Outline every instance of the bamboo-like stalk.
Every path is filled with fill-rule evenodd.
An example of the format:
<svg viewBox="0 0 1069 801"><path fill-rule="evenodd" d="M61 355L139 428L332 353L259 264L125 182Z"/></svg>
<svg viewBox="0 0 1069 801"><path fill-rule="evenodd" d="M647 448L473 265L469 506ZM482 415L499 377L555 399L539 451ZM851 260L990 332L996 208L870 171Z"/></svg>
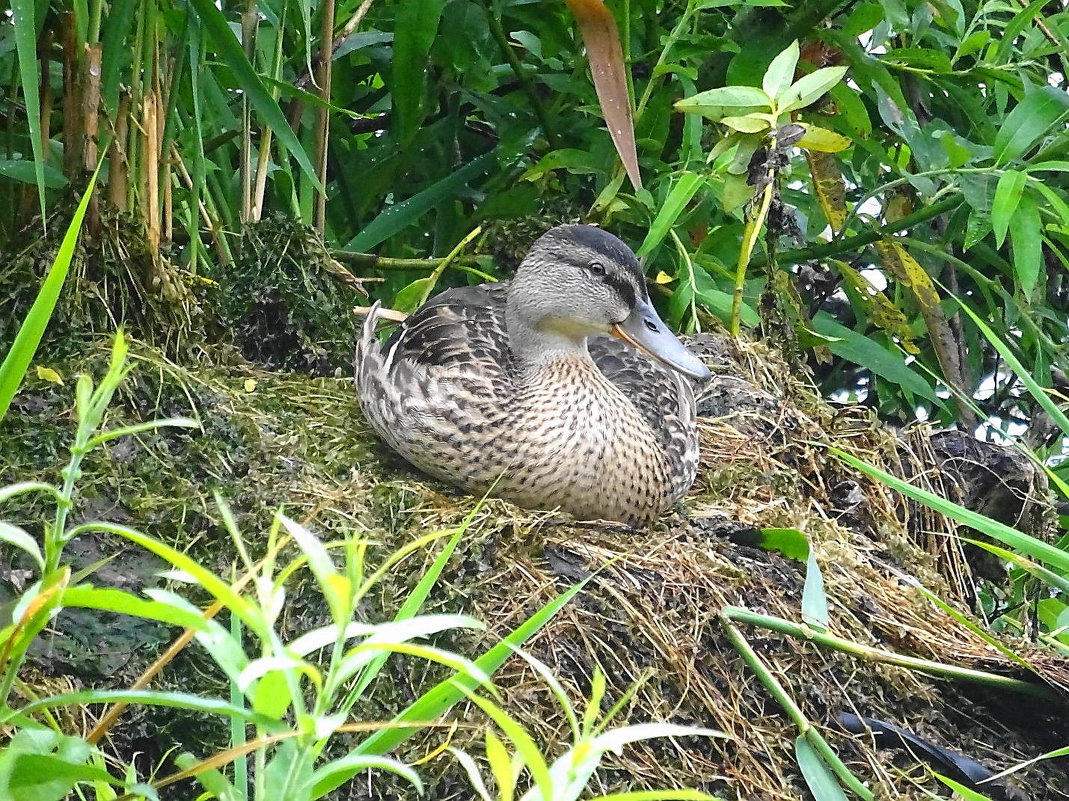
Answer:
<svg viewBox="0 0 1069 801"><path fill-rule="evenodd" d="M799 734L807 740L836 775L839 781L864 801L873 801L874 795L845 765L818 730L811 724L799 706L779 682L732 621L727 611L734 608L728 607L721 611L721 622L727 636L740 655L799 730Z"/></svg>
<svg viewBox="0 0 1069 801"><path fill-rule="evenodd" d="M143 117L142 122L144 154L142 174L143 194L142 212L145 223L148 243L154 260L158 257L160 241L159 208L159 118L158 97L153 89L146 94L143 104Z"/></svg>
<svg viewBox="0 0 1069 801"><path fill-rule="evenodd" d="M253 195L252 215L254 220L260 220L262 217L273 137L273 129L266 126L261 134ZM272 67L272 75L275 80L281 80L283 72L284 51L283 50L284 38L281 34L276 36L275 50ZM280 32L284 30L288 11L288 4L284 8L280 28ZM277 102L280 94L278 89L272 85L270 92L273 100Z"/></svg>
<svg viewBox="0 0 1069 801"><path fill-rule="evenodd" d="M64 171L67 176L72 175L80 169L83 162L81 155L82 127L82 110L79 81L78 58L74 17L72 12L66 12L62 19L63 55L63 105Z"/></svg>
<svg viewBox="0 0 1069 801"><path fill-rule="evenodd" d="M127 92L122 91L114 121L114 130L109 152L108 195L109 203L123 212L128 209L128 193L129 163L127 150L129 130L130 98Z"/></svg>
<svg viewBox="0 0 1069 801"><path fill-rule="evenodd" d="M227 246L221 223L209 211L203 197L198 197L198 211L212 237L213 244L216 250L221 266L232 264L232 257ZM178 170L181 179L189 190L193 190L193 180L174 142L171 142L171 161Z"/></svg>
<svg viewBox="0 0 1069 801"><path fill-rule="evenodd" d="M41 150L43 162L48 165L50 153L48 145L51 136L50 125L54 101L54 94L50 77L50 53L52 48L53 36L52 31L46 30L41 39L38 54L40 69L40 99L41 137Z"/></svg>
<svg viewBox="0 0 1069 801"><path fill-rule="evenodd" d="M314 225L320 234L324 234L326 221L326 201L327 169L329 138L329 105L331 92L333 31L335 12L335 0L324 0L322 7L322 20L320 42L320 62L317 68L317 80L319 95L325 103L317 109L316 122L316 168L321 187L317 190L313 219Z"/></svg>
<svg viewBox="0 0 1069 801"><path fill-rule="evenodd" d="M101 96L101 71L102 49L99 43L86 45L84 70L82 74L84 93L84 160L83 167L86 172L92 172L96 170L99 157L99 111ZM86 223L90 235L95 236L99 233L100 223L98 199L95 192L90 198L87 210Z"/></svg>
<svg viewBox="0 0 1069 801"><path fill-rule="evenodd" d="M240 219L243 224L253 221L252 168L252 112L251 103L246 94L242 96L242 123L240 169L241 186L240 209ZM255 41L258 24L258 16L254 0L249 0L241 17L242 37L246 55L252 63L255 59Z"/></svg>
<svg viewBox="0 0 1069 801"><path fill-rule="evenodd" d="M794 637L809 640L821 646L833 649L868 661L892 665L925 673L938 678L966 681L1018 693L1044 697L1054 697L1053 691L1047 686L984 671L956 666L921 658L902 655L858 643L780 618L759 614L740 607L727 606L721 610L721 618L726 621L751 625L779 632Z"/></svg>

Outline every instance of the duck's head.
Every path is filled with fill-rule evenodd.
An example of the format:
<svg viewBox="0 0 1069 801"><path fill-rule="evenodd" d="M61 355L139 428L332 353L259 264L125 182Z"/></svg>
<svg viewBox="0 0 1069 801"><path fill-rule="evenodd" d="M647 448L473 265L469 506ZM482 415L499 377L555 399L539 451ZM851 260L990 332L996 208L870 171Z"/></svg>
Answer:
<svg viewBox="0 0 1069 801"><path fill-rule="evenodd" d="M521 264L509 292L509 311L523 327L578 345L593 334L611 334L666 365L696 379L706 379L710 374L708 368L687 350L661 319L650 301L644 274L635 254L619 238L597 227L586 225L561 225L550 230L537 240Z"/></svg>

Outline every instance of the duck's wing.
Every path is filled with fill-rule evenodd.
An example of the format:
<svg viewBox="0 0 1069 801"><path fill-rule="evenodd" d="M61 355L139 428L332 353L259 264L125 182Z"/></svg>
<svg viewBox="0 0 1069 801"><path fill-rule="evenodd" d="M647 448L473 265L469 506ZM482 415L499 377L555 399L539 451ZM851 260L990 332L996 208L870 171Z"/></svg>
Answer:
<svg viewBox="0 0 1069 801"><path fill-rule="evenodd" d="M354 367L362 408L373 428L405 457L424 469L452 481L458 480L457 470L435 469L436 461L425 450L451 443L460 449L467 433L487 425L492 417L508 406L514 389L514 367L505 329L505 284L491 284L447 290L429 301L402 322L384 344L375 337L377 310L373 307L366 320L355 354ZM446 453L437 458L438 463L446 460Z"/></svg>
<svg viewBox="0 0 1069 801"><path fill-rule="evenodd" d="M674 495L679 498L690 488L696 474L698 458L698 443L696 427L696 406L690 381L678 372L666 367L618 339L606 336L596 336L588 341L589 350L596 365L631 401L649 425L657 437L672 474Z"/></svg>

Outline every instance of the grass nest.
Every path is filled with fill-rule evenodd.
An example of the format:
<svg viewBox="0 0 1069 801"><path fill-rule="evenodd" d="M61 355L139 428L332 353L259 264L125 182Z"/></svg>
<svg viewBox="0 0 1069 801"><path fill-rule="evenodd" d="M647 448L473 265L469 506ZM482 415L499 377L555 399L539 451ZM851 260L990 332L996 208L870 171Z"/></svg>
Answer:
<svg viewBox="0 0 1069 801"><path fill-rule="evenodd" d="M1018 678L1026 673L974 624L975 562L951 535L952 524L849 469L826 450L831 444L917 483L970 502L984 458L959 446L953 459L931 431L891 432L863 410L828 406L808 381L765 345L706 334L694 343L718 374L701 400L702 468L686 504L648 531L576 522L491 499L480 505L425 611L468 613L488 623L486 633L448 633L437 644L476 656L576 581L588 581L584 589L528 646L553 669L578 707L598 666L607 677L609 705L641 679L621 722L674 721L717 728L730 738L648 741L607 759L592 785L598 791L695 786L729 799L796 799L806 795L792 746L799 732L728 639L722 612L728 606L799 623L806 564L759 545L763 529L796 529L806 532L824 580L834 634L861 645ZM163 431L113 441L87 463L77 509L79 518L110 519L147 529L225 574L237 560L214 505L214 490L228 498L253 549L277 505L319 532L357 530L382 543L382 556L430 530L459 524L478 502L426 479L392 455L370 434L360 414L351 379L266 368L235 356L232 347L205 345L197 362L172 358L158 343L134 342L135 369L111 413L112 425L177 414L197 416L204 431ZM1069 666L1021 637L998 636L1046 680L1052 696L1039 700L975 684L954 682L822 647L811 639L740 624L740 632L808 719L880 798L947 793L913 755L840 730L835 721L843 710L892 722L998 770L1063 745ZM64 611L35 653L33 685L125 686L176 634L113 618ZM0 428L2 481L56 479L71 430L72 381L58 385L32 376ZM227 725L168 711L134 709L119 725L108 746L148 774L177 742L203 756L225 745ZM567 725L547 688L525 662L515 657L495 677L510 711L551 755L568 739ZM96 580L132 588L158 583L155 563L121 543L102 537L82 541L70 552L75 569L110 558ZM386 719L444 674L420 661L394 658L358 711L368 719ZM1000 514L1042 532L1045 487L1035 476L999 470L983 498L1001 494ZM194 645L164 673L156 686L226 694L223 676ZM433 548L393 570L365 614L370 621L390 619L435 555ZM1065 762L1046 761L1017 772L1000 792L1009 797L1022 787L1033 800L1064 798L1069 776ZM439 754L420 767L432 799L471 799L471 791L451 756ZM291 592L283 625L291 635L323 622L323 607L298 584ZM61 376L101 371L108 343L98 336L56 365ZM380 778L336 790L336 799L407 799L411 790ZM474 750L484 718L472 706L459 706L449 716L464 723L452 741ZM446 735L438 728L407 741L398 756L415 761L436 750ZM8 598L27 580L14 561L0 571ZM7 511L32 526L43 512L28 502ZM953 614L927 600L917 583L941 597Z"/></svg>

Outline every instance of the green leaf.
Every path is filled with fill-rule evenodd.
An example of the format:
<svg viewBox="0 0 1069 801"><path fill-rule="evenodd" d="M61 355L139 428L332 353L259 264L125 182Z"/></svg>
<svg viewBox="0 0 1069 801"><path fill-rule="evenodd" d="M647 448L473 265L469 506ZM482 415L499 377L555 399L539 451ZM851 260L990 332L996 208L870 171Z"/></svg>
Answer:
<svg viewBox="0 0 1069 801"><path fill-rule="evenodd" d="M720 121L722 124L736 131L750 134L763 132L769 130L771 126L769 120L755 114L743 116L729 116L723 117Z"/></svg>
<svg viewBox="0 0 1069 801"><path fill-rule="evenodd" d="M120 437L142 433L148 431L169 427L184 428L201 428L200 423L194 419L183 417L163 418L125 426L103 432L92 438L87 445L87 449L91 450L99 445Z"/></svg>
<svg viewBox="0 0 1069 801"><path fill-rule="evenodd" d="M65 798L74 786L81 782L101 782L122 787L123 782L112 777L107 771L90 765L73 763L56 756L22 753L14 757L8 788L12 794L11 801L45 801L50 798L58 800Z"/></svg>
<svg viewBox="0 0 1069 801"><path fill-rule="evenodd" d="M828 448L836 456L867 475L880 481L895 490L954 520L977 530L1055 569L1069 572L1069 553L976 512L971 511L940 496L915 486L901 479L835 448Z"/></svg>
<svg viewBox="0 0 1069 801"><path fill-rule="evenodd" d="M8 485L0 488L0 503L24 493L31 492L45 492L50 494L57 500L62 502L63 496L59 489L52 485L40 482L29 481Z"/></svg>
<svg viewBox="0 0 1069 801"><path fill-rule="evenodd" d="M817 562L815 549L811 547L806 562L806 575L803 589L802 602L802 615L805 622L826 631L830 628L830 621L827 596L821 571Z"/></svg>
<svg viewBox="0 0 1069 801"><path fill-rule="evenodd" d="M780 115L809 106L840 82L847 71L847 67L825 67L804 76L791 86L782 99L782 104L778 106L777 110Z"/></svg>
<svg viewBox="0 0 1069 801"><path fill-rule="evenodd" d="M427 62L446 0L407 0L397 6L392 58L390 83L393 123L399 145L403 148L410 144L417 131L423 115L423 101L426 84L426 70Z"/></svg>
<svg viewBox="0 0 1069 801"><path fill-rule="evenodd" d="M614 793L595 797L590 801L718 801L717 797L695 790L677 790L669 791L655 790L653 791L632 791L620 793Z"/></svg>
<svg viewBox="0 0 1069 801"><path fill-rule="evenodd" d="M26 716L41 710L70 706L82 706L90 704L107 704L116 703L139 704L185 709L189 711L240 718L265 727L269 732L277 732L285 729L285 725L276 720L257 715L242 707L236 706L220 700L187 693L140 690L90 690L47 697L33 701L20 709L0 711L0 722L6 723L20 716Z"/></svg>
<svg viewBox="0 0 1069 801"><path fill-rule="evenodd" d="M348 781L358 774L370 770L382 770L403 778L416 789L419 794L423 794L423 785L416 772L408 766L394 759L380 756L351 753L345 756L327 763L316 769L301 791L307 794L300 796L312 800L320 798Z"/></svg>
<svg viewBox="0 0 1069 801"><path fill-rule="evenodd" d="M424 277L415 280L398 291L394 297L393 306L396 311L407 313L415 311L423 302L427 294L434 286L436 282L434 277Z"/></svg>
<svg viewBox="0 0 1069 801"><path fill-rule="evenodd" d="M715 121L729 115L741 116L753 112L771 109L772 99L762 90L748 86L729 86L708 90L678 101L674 106L678 111L701 114Z"/></svg>
<svg viewBox="0 0 1069 801"><path fill-rule="evenodd" d="M32 0L11 0L10 8L18 57L17 75L23 90L22 98L26 108L26 117L34 160L33 166L38 190L39 205L42 222L47 219L45 192L45 156L41 124L39 74L40 68L37 58L37 33L36 2ZM0 403L0 420L6 409L6 404ZM92 180L86 195L91 195ZM0 392L2 392L2 381L0 381Z"/></svg>
<svg viewBox="0 0 1069 801"><path fill-rule="evenodd" d="M28 313L22 323L9 350L0 366L0 421L4 418L12 400L32 360L56 305L72 260L79 235L97 179L99 168L91 178L62 241L56 256Z"/></svg>
<svg viewBox="0 0 1069 801"><path fill-rule="evenodd" d="M525 642L545 626L585 585L589 579L585 579L538 610L500 642L473 662L489 676ZM393 719L399 723L424 721L436 719L465 696L465 691L476 686L477 682L470 677L448 678L424 693L412 704ZM372 754L383 754L391 751L418 731L418 725L381 730L369 736L355 749L355 753Z"/></svg>
<svg viewBox="0 0 1069 801"><path fill-rule="evenodd" d="M834 774L819 754L808 741L804 734L795 739L795 755L799 768L808 787L814 797L815 801L847 801L847 797L838 782Z"/></svg>
<svg viewBox="0 0 1069 801"><path fill-rule="evenodd" d="M636 253L639 257L646 256L660 245L698 189L705 183L703 176L692 172L685 172L675 181L666 199L660 208L644 240Z"/></svg>
<svg viewBox="0 0 1069 801"><path fill-rule="evenodd" d="M1042 265L1042 253L1041 222L1038 208L1030 194L1022 194L1016 211L1010 219L1009 226L1014 267L1018 282L1026 298L1031 298L1037 285Z"/></svg>
<svg viewBox="0 0 1069 801"><path fill-rule="evenodd" d="M1069 437L1069 419L1050 395L1036 380L1002 339L966 304L959 298L952 296L971 319L983 335L996 349L1010 368L1025 385L1031 395L1037 402L1051 417L1065 435Z"/></svg>
<svg viewBox="0 0 1069 801"><path fill-rule="evenodd" d="M932 771L938 780L951 789L964 801L994 801L989 796L985 795L935 771Z"/></svg>
<svg viewBox="0 0 1069 801"><path fill-rule="evenodd" d="M236 78L241 89L247 96L252 106L277 137L294 156L312 185L320 191L325 191L303 146L286 119L283 113L250 62L242 46L223 14L211 0L189 0L225 62Z"/></svg>
<svg viewBox="0 0 1069 801"><path fill-rule="evenodd" d="M798 43L796 39L784 50L773 59L763 77L762 82L762 89L770 97L778 100L783 93L790 87L794 79L794 75L800 52Z"/></svg>
<svg viewBox="0 0 1069 801"><path fill-rule="evenodd" d="M852 140L832 131L813 125L806 125L804 135L797 143L798 147L819 152L832 153L840 152L850 146Z"/></svg>
<svg viewBox="0 0 1069 801"><path fill-rule="evenodd" d="M342 596L334 579L339 577L336 567L327 550L316 536L303 526L280 512L275 516L297 544L306 559L320 589L328 603L329 609L337 627L343 625L351 611L347 606L348 598Z"/></svg>
<svg viewBox="0 0 1069 801"><path fill-rule="evenodd" d="M991 217L993 231L995 235L997 247L1002 247L1012 217L1016 212L1023 192L1027 177L1025 173L1013 170L1006 170L999 179L992 202Z"/></svg>
<svg viewBox="0 0 1069 801"><path fill-rule="evenodd" d="M239 794L236 788L220 770L214 768L204 769L199 767L202 761L189 752L185 752L175 757L175 764L182 770L189 770L197 768L194 778L204 789L210 792L217 801L238 801L245 796Z"/></svg>
<svg viewBox="0 0 1069 801"><path fill-rule="evenodd" d="M572 174L595 174L599 171L595 163L595 157L590 151L573 148L566 148L549 151L539 161L524 172L520 179L528 181L535 181L541 178L547 173L557 169L565 169Z"/></svg>
<svg viewBox="0 0 1069 801"><path fill-rule="evenodd" d="M504 801L511 801L514 795L516 778L512 768L512 762L508 751L502 740L488 727L485 734L486 748L486 758L495 781L499 796Z"/></svg>
<svg viewBox="0 0 1069 801"><path fill-rule="evenodd" d="M810 553L810 544L807 536L803 531L793 528L766 528L761 530L760 547L766 550L774 550L789 558L801 561L808 561Z"/></svg>
<svg viewBox="0 0 1069 801"><path fill-rule="evenodd" d="M23 529L19 527L0 520L0 542L5 542L22 550L32 556L42 570L45 566L44 558L35 539Z"/></svg>
<svg viewBox="0 0 1069 801"><path fill-rule="evenodd" d="M158 600L146 600L126 591L114 588L100 588L89 585L80 585L63 591L63 606L70 607L96 609L153 620L171 625L200 630L206 628L206 622L201 615L184 608L174 606Z"/></svg>
<svg viewBox="0 0 1069 801"><path fill-rule="evenodd" d="M37 163L22 159L15 160L3 159L0 163L0 175L18 181L29 184L35 184L38 179L39 167ZM45 187L55 189L67 186L67 180L61 171L51 165L44 165L41 175Z"/></svg>
<svg viewBox="0 0 1069 801"><path fill-rule="evenodd" d="M259 609L250 601L238 593L228 584L188 555L150 536L126 526L102 522L92 522L78 525L67 535L72 537L84 531L101 531L117 535L137 544L169 562L175 567L193 577L202 588L227 606L232 613L239 615L245 624L264 640L271 640L271 633Z"/></svg>
<svg viewBox="0 0 1069 801"><path fill-rule="evenodd" d="M828 346L835 355L869 370L875 374L915 395L938 403L934 390L922 376L911 369L899 353L890 351L868 337L842 325L823 312L813 319L813 328L822 335L839 340L831 342Z"/></svg>
<svg viewBox="0 0 1069 801"><path fill-rule="evenodd" d="M1029 92L1006 118L997 131L994 144L994 153L996 164L1004 164L1020 158L1041 136L1053 132L1055 126L1069 111L1069 94L1062 90L1047 85Z"/></svg>
<svg viewBox="0 0 1069 801"><path fill-rule="evenodd" d="M365 251L375 247L417 220L425 213L458 193L473 179L488 172L495 161L495 153L488 153L474 159L464 166L411 197L384 210L345 246L346 251Z"/></svg>

